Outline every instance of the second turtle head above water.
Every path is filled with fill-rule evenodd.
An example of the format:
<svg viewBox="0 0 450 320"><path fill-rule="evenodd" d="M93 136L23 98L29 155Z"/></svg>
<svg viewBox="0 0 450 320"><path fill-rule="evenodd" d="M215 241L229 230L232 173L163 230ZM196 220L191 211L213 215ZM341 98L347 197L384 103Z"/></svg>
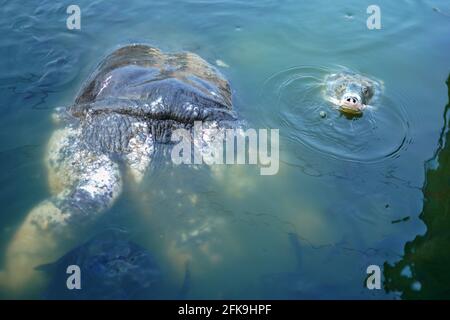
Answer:
<svg viewBox="0 0 450 320"><path fill-rule="evenodd" d="M362 113L365 110L372 99L380 89L380 84L376 81L361 75L348 72L341 72L328 75L325 79L325 98L339 108L344 113L357 115Z"/></svg>

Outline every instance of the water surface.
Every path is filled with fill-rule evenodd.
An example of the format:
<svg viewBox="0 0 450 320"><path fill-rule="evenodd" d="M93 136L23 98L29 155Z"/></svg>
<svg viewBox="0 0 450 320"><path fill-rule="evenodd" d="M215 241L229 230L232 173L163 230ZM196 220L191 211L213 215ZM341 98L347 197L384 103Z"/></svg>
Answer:
<svg viewBox="0 0 450 320"><path fill-rule="evenodd" d="M141 187L128 184L117 204L96 223L95 230L117 227L127 229L135 241L154 253L166 273L167 283L160 297L174 298L182 282L185 259L191 260L191 282L187 298L368 298L387 299L401 297L401 286L389 291L381 290L369 291L364 286L367 265L395 264L403 258L405 244L428 230L421 216L424 201L425 165L438 148L448 96L445 81L449 75L450 23L450 4L445 0L378 1L382 14L382 30L368 30L366 25L368 1L229 0L133 1L77 1L82 13L81 30L67 30L65 9L74 2L44 0L23 2L1 1L0 80L0 252L4 252L14 233L30 210L49 195L44 161L46 144L54 128L50 118L54 108L71 104L84 80L104 56L121 45L136 42L148 43L167 51L187 50L198 54L217 66L231 83L236 111L253 128L280 128L280 170L276 176L260 176L258 168L250 166L230 166L194 169L162 163L148 173ZM347 119L331 108L321 97L320 81L329 73L345 68L383 81L384 89L375 109L358 119ZM425 297L438 297L443 294L440 287L432 284ZM39 294L29 292L24 297L40 298ZM9 292L0 289L0 296L9 298ZM319 116L320 110L327 113L326 119Z"/></svg>

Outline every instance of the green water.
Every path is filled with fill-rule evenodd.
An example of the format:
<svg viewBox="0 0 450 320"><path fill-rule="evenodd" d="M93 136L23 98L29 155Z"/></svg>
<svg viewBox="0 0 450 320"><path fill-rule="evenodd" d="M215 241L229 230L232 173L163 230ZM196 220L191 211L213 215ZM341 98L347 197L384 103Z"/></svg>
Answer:
<svg viewBox="0 0 450 320"><path fill-rule="evenodd" d="M448 288L449 278L448 267L450 263L446 248L449 246L448 228L450 223L450 199L449 195L450 191L450 151L448 143L450 131L448 131L449 125L448 111L450 106L450 101L445 108L444 117L444 125L439 142L440 146L437 152L426 164L427 174L424 194L426 198L421 218L427 226L427 231L424 235L420 235L406 244L404 256L394 265L385 265L386 285L386 290L401 292L402 298L415 299L449 299L450 293ZM450 100L450 75L446 83L449 87L449 102Z"/></svg>
<svg viewBox="0 0 450 320"><path fill-rule="evenodd" d="M161 162L148 172L140 187L127 182L122 195L113 208L100 217L91 233L80 235L73 244L81 243L97 232L114 226L129 230L133 240L154 253L166 274L167 284L160 297L173 298L182 281L184 261L190 259L191 277L188 298L364 298L373 299L449 297L448 276L434 277L428 275L448 271L447 242L430 238L432 224L427 220L444 210L438 202L429 214L424 214L426 165L439 149L448 92L445 82L450 70L450 4L446 1L380 1L382 30L368 30L366 25L368 1L278 1L272 0L250 1L227 0L219 1L186 0L182 1L76 1L81 9L81 30L67 30L66 24L68 0L57 3L45 0L21 2L1 1L0 78L0 168L0 253L5 252L14 234L30 210L49 195L44 159L47 141L54 129L51 118L53 108L71 103L83 82L103 56L121 45L136 42L148 43L167 51L193 51L212 64L222 61L229 67L217 66L231 83L235 110L252 128L280 128L280 170L276 176L259 176L259 169L252 166L223 166L195 169ZM322 98L319 83L328 73L346 68L382 81L384 86L377 108L361 118L350 120L340 116ZM364 286L367 265L384 266L384 277L393 281L382 290L368 290ZM436 169L433 180L448 182L448 171ZM411 278L399 275L404 268L414 262ZM20 297L40 298L40 292L26 291ZM8 298L12 295L0 286L0 297ZM289 239L298 236L300 246L294 247ZM426 255L428 244L436 254ZM325 120L319 117L320 110L327 113ZM438 182L427 185L433 188L441 188ZM431 190L447 199L449 194ZM421 288L410 289L417 280ZM0 263L5 264L4 254L0 254Z"/></svg>

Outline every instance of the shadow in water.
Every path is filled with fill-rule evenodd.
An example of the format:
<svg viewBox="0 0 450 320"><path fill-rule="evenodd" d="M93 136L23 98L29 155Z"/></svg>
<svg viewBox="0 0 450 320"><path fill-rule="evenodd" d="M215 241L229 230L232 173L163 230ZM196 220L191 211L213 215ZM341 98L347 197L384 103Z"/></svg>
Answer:
<svg viewBox="0 0 450 320"><path fill-rule="evenodd" d="M384 285L386 292L399 292L402 299L450 299L450 257L449 253L450 243L450 146L447 142L450 138L450 123L449 119L450 99L450 75L447 81L449 102L445 108L444 117L445 123L439 141L439 146L433 158L428 161L425 166L426 172L426 180L423 190L425 200L423 210L420 217L427 226L427 231L424 235L418 236L412 241L405 245L403 258L393 266L385 262L384 269L385 281Z"/></svg>

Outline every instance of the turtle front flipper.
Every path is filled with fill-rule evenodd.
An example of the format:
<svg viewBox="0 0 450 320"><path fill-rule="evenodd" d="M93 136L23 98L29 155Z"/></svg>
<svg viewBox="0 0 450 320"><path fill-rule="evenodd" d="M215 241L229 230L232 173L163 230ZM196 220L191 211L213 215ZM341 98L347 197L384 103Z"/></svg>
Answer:
<svg viewBox="0 0 450 320"><path fill-rule="evenodd" d="M49 182L52 196L39 204L32 209L14 236L6 252L6 263L5 274L2 278L0 285L8 287L12 293L20 294L26 288L29 293L31 288L38 288L42 285L43 277L38 271L34 270L36 266L50 262L73 246L78 234L86 229L95 218L111 206L121 193L122 181L118 165L111 160L108 156L83 149L81 145L76 143L79 139L77 129L65 128L54 133L49 143L47 164L49 171Z"/></svg>

